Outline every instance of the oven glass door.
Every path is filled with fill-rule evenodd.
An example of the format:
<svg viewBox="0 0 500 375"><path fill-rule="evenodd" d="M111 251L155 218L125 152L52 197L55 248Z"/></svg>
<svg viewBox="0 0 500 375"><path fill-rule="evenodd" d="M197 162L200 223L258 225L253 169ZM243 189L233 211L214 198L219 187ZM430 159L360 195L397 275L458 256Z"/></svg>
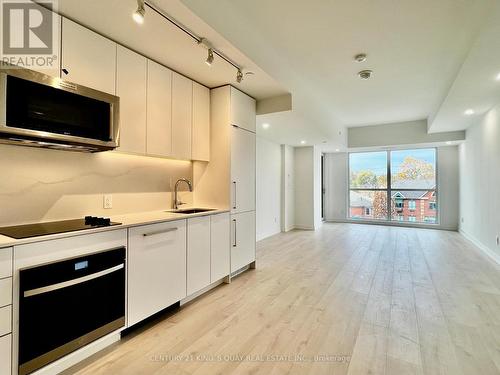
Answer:
<svg viewBox="0 0 500 375"><path fill-rule="evenodd" d="M28 374L45 365L125 325L125 249L123 248L20 271L19 356L19 375Z"/></svg>
<svg viewBox="0 0 500 375"><path fill-rule="evenodd" d="M14 128L72 136L108 142L114 140L111 128L112 111L110 103L87 97L45 85L8 75L6 86L6 126Z"/></svg>

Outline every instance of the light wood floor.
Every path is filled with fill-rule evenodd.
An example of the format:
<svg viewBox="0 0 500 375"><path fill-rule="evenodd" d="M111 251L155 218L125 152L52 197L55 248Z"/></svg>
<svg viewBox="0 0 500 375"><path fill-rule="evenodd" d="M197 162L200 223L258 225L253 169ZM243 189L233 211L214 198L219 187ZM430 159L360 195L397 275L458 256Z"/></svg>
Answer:
<svg viewBox="0 0 500 375"><path fill-rule="evenodd" d="M257 269L242 274L229 285L224 285L185 306L176 313L126 339L70 372L81 375L193 374L197 375L228 374L396 374L430 374L479 375L500 374L500 270L476 252L472 245L455 232L350 224L325 224L318 232L298 231L278 235L258 243ZM168 363L168 356L180 356ZM254 356L242 361L239 356Z"/></svg>

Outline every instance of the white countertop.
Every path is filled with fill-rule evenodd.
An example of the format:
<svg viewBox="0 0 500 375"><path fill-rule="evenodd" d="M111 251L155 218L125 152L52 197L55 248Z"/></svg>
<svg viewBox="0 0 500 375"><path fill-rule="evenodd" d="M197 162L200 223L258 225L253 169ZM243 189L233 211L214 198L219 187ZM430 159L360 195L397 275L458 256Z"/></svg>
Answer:
<svg viewBox="0 0 500 375"><path fill-rule="evenodd" d="M23 244L31 243L50 240L100 232L107 231L124 229L125 228L144 225L171 221L187 219L195 217L218 214L230 211L226 209L211 209L213 210L191 214L183 214L166 211L157 211L143 212L120 215L112 216L110 217L111 221L122 223L121 225L117 225L106 227L101 227L93 229L88 229L34 237L22 239L16 239L6 236L0 235L0 248L15 246Z"/></svg>

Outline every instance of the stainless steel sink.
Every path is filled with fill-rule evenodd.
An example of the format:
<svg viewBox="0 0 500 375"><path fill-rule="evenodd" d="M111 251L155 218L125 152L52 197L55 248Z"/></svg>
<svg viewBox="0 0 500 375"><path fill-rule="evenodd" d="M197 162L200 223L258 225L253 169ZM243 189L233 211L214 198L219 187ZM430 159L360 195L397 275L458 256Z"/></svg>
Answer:
<svg viewBox="0 0 500 375"><path fill-rule="evenodd" d="M190 214L201 213L211 211L213 211L217 209L198 208L187 208L185 209L181 209L166 211L169 212L183 214Z"/></svg>

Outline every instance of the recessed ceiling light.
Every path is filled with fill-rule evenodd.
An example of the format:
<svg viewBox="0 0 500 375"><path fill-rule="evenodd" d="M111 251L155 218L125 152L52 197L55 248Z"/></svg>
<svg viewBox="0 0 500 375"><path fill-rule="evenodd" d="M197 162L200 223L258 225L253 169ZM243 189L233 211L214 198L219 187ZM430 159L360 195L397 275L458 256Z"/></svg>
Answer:
<svg viewBox="0 0 500 375"><path fill-rule="evenodd" d="M339 152L340 150L339 149L335 149L335 152Z"/></svg>
<svg viewBox="0 0 500 375"><path fill-rule="evenodd" d="M367 80L371 78L373 73L373 71L371 70L363 70L359 72L358 71L358 76L363 80Z"/></svg>
<svg viewBox="0 0 500 375"><path fill-rule="evenodd" d="M270 126L270 124L268 123L263 123L262 126L263 129L268 129Z"/></svg>
<svg viewBox="0 0 500 375"><path fill-rule="evenodd" d="M472 109L467 109L464 113L465 115L470 116L474 114L476 112Z"/></svg>
<svg viewBox="0 0 500 375"><path fill-rule="evenodd" d="M301 140L300 143L302 144L306 144L306 141L305 140Z"/></svg>
<svg viewBox="0 0 500 375"><path fill-rule="evenodd" d="M446 141L446 145L450 145L453 143L450 141Z"/></svg>
<svg viewBox="0 0 500 375"><path fill-rule="evenodd" d="M498 73L497 77L496 75L496 80L499 81L500 81L500 73Z"/></svg>
<svg viewBox="0 0 500 375"><path fill-rule="evenodd" d="M363 53L359 53L361 54L357 54L354 58L355 61L359 63L363 62L367 60L367 55Z"/></svg>

